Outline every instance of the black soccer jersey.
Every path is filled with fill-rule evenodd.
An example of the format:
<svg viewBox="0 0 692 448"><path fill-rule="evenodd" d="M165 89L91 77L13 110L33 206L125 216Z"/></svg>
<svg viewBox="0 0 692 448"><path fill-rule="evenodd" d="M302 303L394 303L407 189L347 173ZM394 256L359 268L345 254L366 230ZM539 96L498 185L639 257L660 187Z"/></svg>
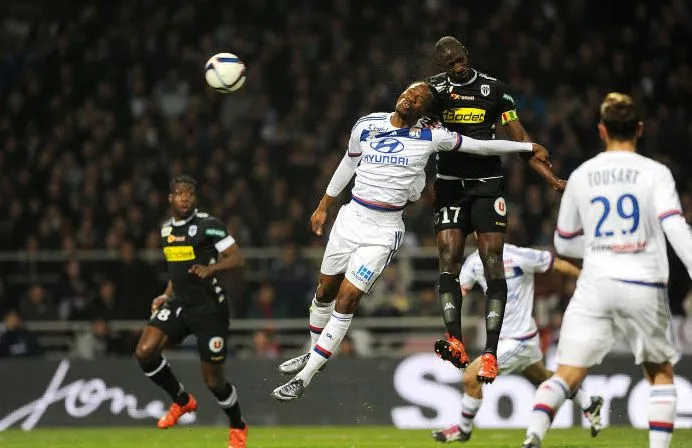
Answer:
<svg viewBox="0 0 692 448"><path fill-rule="evenodd" d="M500 121L503 125L518 119L515 104L506 84L490 76L471 69L472 74L469 80L460 84L452 82L445 72L429 77L426 81L434 86L440 95L442 110L441 114L443 123L448 129L476 139L488 140L494 138L496 122ZM502 176L502 168L499 156L481 156L457 152L437 153L437 172L443 178L481 178Z"/></svg>
<svg viewBox="0 0 692 448"><path fill-rule="evenodd" d="M224 292L214 276L203 279L187 272L193 264L207 265L216 261L219 253L232 246L235 241L228 233L224 225L218 219L196 211L189 218L183 221L169 220L162 225L160 235L161 246L166 260L169 277L173 285L174 296L184 305L193 306L217 305L225 301Z"/></svg>

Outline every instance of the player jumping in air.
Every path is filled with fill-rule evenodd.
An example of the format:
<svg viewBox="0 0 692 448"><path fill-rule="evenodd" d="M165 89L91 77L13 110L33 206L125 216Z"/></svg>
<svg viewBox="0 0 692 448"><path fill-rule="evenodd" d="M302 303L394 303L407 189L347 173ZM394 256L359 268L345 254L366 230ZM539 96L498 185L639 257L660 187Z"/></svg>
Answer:
<svg viewBox="0 0 692 448"><path fill-rule="evenodd" d="M491 384L498 372L497 359L497 346L503 320L507 291L502 262L502 253L507 223L507 210L504 198L504 180L500 157L479 157L473 154L439 153L437 157L437 177L435 183L434 225L439 253L439 302L448 337L435 343L435 351L441 358L461 369L468 364L469 358L463 345L460 314L462 298L457 281L463 259L466 236L474 231L478 233L478 247L487 281L486 328L486 346L480 362L478 381ZM529 137L518 118L514 100L504 83L469 67L469 53L465 46L453 37L443 37L435 45L435 59L443 72L428 79L439 94L443 126L477 139L493 139L497 121L505 128L514 141L529 142ZM550 170L550 165L532 157L528 164L560 192L565 184Z"/></svg>
<svg viewBox="0 0 692 448"><path fill-rule="evenodd" d="M223 366L226 360L229 313L225 295L215 276L217 272L241 266L243 259L233 238L218 219L197 211L197 183L192 177L183 175L175 178L170 185L169 200L173 217L161 226L161 244L166 261L170 278L165 292L152 302L152 315L136 347L136 357L144 373L157 385L166 391L173 401L167 413L158 422L158 427L164 429L174 426L182 415L197 410L197 402L176 378L162 352L167 347L179 344L189 334L195 334L200 355L203 380L229 418L229 448L246 448L248 428L242 417L235 387L226 380Z"/></svg>
<svg viewBox="0 0 692 448"><path fill-rule="evenodd" d="M672 366L679 358L672 337L672 329L666 291L669 271L665 241L666 237L692 277L692 234L682 215L680 202L671 173L665 166L636 153L636 142L644 130L632 98L621 93L611 93L605 98L600 111L599 135L606 145L605 151L584 163L572 173L561 202L555 238L556 251L568 257L583 258L583 269L573 296L564 315L557 351L557 372L537 389L535 402L523 448L539 448L556 411L582 382L589 368L600 363L613 346L615 326L624 334L650 385L649 412L649 448L668 448L676 417L676 393Z"/></svg>
<svg viewBox="0 0 692 448"><path fill-rule="evenodd" d="M393 113L376 113L363 117L357 121L351 132L347 153L336 170L319 205L311 217L312 231L321 237L330 206L356 173L351 202L341 208L332 229L322 262L318 287L310 310L311 352L284 362L279 369L284 374L298 374L287 383L275 389L272 394L277 400L286 401L301 397L314 375L326 362L339 345L348 330L356 307L362 296L369 291L401 245L404 234L402 211L409 202L418 200L425 185L425 164L434 151L461 151L487 155L523 151L534 152L535 156L547 161L547 151L541 145L504 141L479 141L441 127L420 127L419 122L422 116L434 113L437 98L431 85L419 82L411 85L399 96Z"/></svg>
<svg viewBox="0 0 692 448"><path fill-rule="evenodd" d="M540 384L553 374L543 364L537 327L532 315L534 296L534 275L552 270L576 277L580 274L579 268L562 259L553 257L550 252L526 248L520 248L506 243L503 250L505 276L508 286L508 300L498 347L499 375L519 372L536 386ZM466 441L470 440L474 418L482 403L482 385L477 378L481 358L477 358L464 370L461 420L459 424L432 433L434 439L441 442ZM465 260L459 279L463 296L467 295L476 283L480 284L483 290L487 290L487 282L484 276L482 262L477 250ZM596 436L601 429L600 412L603 401L601 397L588 397L580 387L572 398L579 404L583 414L590 422L592 436Z"/></svg>

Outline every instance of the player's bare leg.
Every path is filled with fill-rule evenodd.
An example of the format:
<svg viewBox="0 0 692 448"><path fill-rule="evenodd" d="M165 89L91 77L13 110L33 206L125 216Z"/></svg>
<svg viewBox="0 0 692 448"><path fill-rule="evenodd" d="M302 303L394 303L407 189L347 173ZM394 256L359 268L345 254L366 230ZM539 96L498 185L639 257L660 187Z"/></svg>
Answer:
<svg viewBox="0 0 692 448"><path fill-rule="evenodd" d="M168 337L161 329L151 326L146 326L136 347L135 356L143 372L157 385L166 391L173 401L167 413L159 419L157 426L162 429L175 425L180 417L186 413L196 411L197 403L193 396L185 391L183 386L174 375L166 359L161 354L168 344Z"/></svg>
<svg viewBox="0 0 692 448"><path fill-rule="evenodd" d="M671 441L676 415L676 405L677 399L675 387L673 383L674 375L674 371L671 363L654 363L644 362L642 365L645 377L651 385L650 392L648 412L649 418L649 448L667 448Z"/></svg>
<svg viewBox="0 0 692 448"><path fill-rule="evenodd" d="M454 441L465 442L470 440L473 426L473 420L482 403L482 385L477 379L477 374L481 365L481 358L479 357L472 361L464 371L463 380L463 388L462 407L460 424L452 425L445 429L433 431L432 436L436 441L445 443Z"/></svg>
<svg viewBox="0 0 692 448"><path fill-rule="evenodd" d="M442 359L450 362L458 368L465 368L469 362L469 357L462 342L461 317L462 296L458 280L463 258L466 236L461 229L443 229L438 232L437 241L439 256L439 268L438 299L441 312L446 329L446 339L438 340L435 344L435 351Z"/></svg>
<svg viewBox="0 0 692 448"><path fill-rule="evenodd" d="M599 396L588 396L582 387L578 387L574 393L570 398L578 404L585 418L589 421L592 438L598 435L602 429L601 422L601 412L603 404L603 398ZM522 375L537 387L546 380L553 376L554 372L547 369L542 361L535 363L523 370Z"/></svg>
<svg viewBox="0 0 692 448"><path fill-rule="evenodd" d="M497 348L503 320L507 298L507 287L504 270L503 253L505 238L504 233L495 232L478 233L478 250L484 269L484 275L487 280L485 320L486 324L486 346L482 357L481 367L478 373L478 380L483 383L492 383L498 374L497 357Z"/></svg>
<svg viewBox="0 0 692 448"><path fill-rule="evenodd" d="M306 387L310 384L313 377L325 364L339 346L350 326L354 312L364 292L345 278L341 284L336 298L335 309L318 340L305 367L289 382L277 388L272 392L272 396L280 401L288 401L302 397Z"/></svg>
<svg viewBox="0 0 692 448"><path fill-rule="evenodd" d="M543 439L551 424L557 410L561 407L563 403L573 395L572 391L577 390L588 373L588 369L580 367L563 365L559 365L555 374L540 385L536 391L534 407L530 418L530 422L522 448L540 448Z"/></svg>
<svg viewBox="0 0 692 448"><path fill-rule="evenodd" d="M314 298L310 308L310 320L309 327L311 339L311 346L309 352L286 361L279 366L280 373L291 375L297 374L304 368L308 361L310 354L323 330L329 320L334 309L334 302L340 287L341 283L344 278L344 274L328 275L320 273L318 284Z"/></svg>
<svg viewBox="0 0 692 448"><path fill-rule="evenodd" d="M216 398L218 403L229 419L229 437L228 448L246 448L248 435L248 426L242 417L235 386L229 383L225 376L223 364L216 364L202 361L201 365L202 377L207 387Z"/></svg>

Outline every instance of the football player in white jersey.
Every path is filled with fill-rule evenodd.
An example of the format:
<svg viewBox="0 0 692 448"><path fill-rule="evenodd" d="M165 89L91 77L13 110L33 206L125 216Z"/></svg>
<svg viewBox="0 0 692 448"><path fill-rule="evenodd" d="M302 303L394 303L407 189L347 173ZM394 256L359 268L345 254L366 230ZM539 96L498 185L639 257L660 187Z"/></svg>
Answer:
<svg viewBox="0 0 692 448"><path fill-rule="evenodd" d="M666 292L666 285L669 273L665 241L666 237L692 276L692 232L682 216L681 207L673 178L667 167L636 153L636 142L644 130L631 97L618 93L610 93L601 105L599 133L606 146L605 151L584 163L572 173L561 202L555 238L556 252L568 257L583 258L583 267L576 289L564 315L557 351L557 372L539 387L523 448L539 447L549 427L555 412L582 382L589 368L600 363L613 346L616 326L625 337L651 386L649 402L649 447L664 448L669 446L676 416L676 395L673 366L679 357L673 341Z"/></svg>
<svg viewBox="0 0 692 448"><path fill-rule="evenodd" d="M504 272L508 287L508 297L497 351L500 376L519 372L536 386L551 377L552 373L544 365L536 323L532 316L534 297L534 278L536 273L544 273L552 270L575 277L579 276L580 269L563 259L554 257L552 252L519 247L505 243L503 250ZM481 357L478 357L464 370L462 408L460 423L432 433L433 438L440 442L465 442L470 439L474 418L482 403L482 386L477 377L481 364ZM477 250L465 260L460 272L459 281L462 295L466 296L477 282L485 292L488 286L479 252ZM581 388L576 391L573 398L579 405L584 415L590 422L592 435L596 436L600 430L600 411L603 401L601 397L588 397Z"/></svg>
<svg viewBox="0 0 692 448"><path fill-rule="evenodd" d="M312 349L308 353L287 361L280 366L281 373L297 375L287 383L275 389L271 394L278 400L287 401L301 397L314 375L326 362L339 345L350 325L356 306L363 295L368 292L401 245L404 234L402 212L407 203L418 200L425 185L426 178L424 169L430 155L437 151L465 151L483 155L502 154L513 152L534 152L534 157L547 161L547 150L540 145L497 140L489 141L474 140L441 127L423 127L418 124L422 117L435 111L437 98L431 85L419 82L411 85L398 97L394 112L367 115L358 120L352 129L347 152L335 172L319 205L311 217L312 231L321 237L330 205L356 174L351 202L341 208L331 231L322 262L317 290L310 311L310 330L312 338Z"/></svg>

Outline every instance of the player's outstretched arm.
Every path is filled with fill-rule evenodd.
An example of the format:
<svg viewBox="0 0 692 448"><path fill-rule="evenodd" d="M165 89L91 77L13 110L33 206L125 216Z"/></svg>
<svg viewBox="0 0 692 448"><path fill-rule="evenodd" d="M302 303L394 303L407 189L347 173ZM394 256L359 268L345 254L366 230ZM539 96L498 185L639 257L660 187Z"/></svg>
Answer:
<svg viewBox="0 0 692 448"><path fill-rule="evenodd" d="M218 272L244 266L244 260L238 248L237 244L234 244L220 252L219 253L219 258L216 263L208 265L203 265L195 264L189 269L189 273L203 279L211 276Z"/></svg>
<svg viewBox="0 0 692 448"><path fill-rule="evenodd" d="M660 222L665 235L675 252L688 270L688 274L692 279L692 230L685 220L682 213L682 209L672 174L667 168L662 170L655 184L654 199L657 216Z"/></svg>
<svg viewBox="0 0 692 448"><path fill-rule="evenodd" d="M334 200L334 197L328 194L324 194L318 206L311 216L311 228L314 234L321 237L323 234L323 228L328 216L328 211L330 207Z"/></svg>
<svg viewBox="0 0 692 448"><path fill-rule="evenodd" d="M581 269L577 266L573 264L568 261L558 257L555 257L553 263L553 268L552 266L553 271L559 272L575 278L580 275Z"/></svg>

